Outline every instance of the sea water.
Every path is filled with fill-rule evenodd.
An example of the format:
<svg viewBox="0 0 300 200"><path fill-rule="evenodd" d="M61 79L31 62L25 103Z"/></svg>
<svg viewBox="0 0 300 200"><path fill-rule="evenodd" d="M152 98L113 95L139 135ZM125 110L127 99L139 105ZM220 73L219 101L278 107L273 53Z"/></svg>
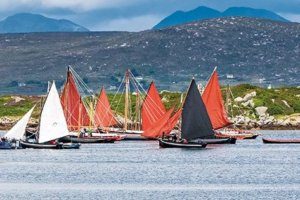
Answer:
<svg viewBox="0 0 300 200"><path fill-rule="evenodd" d="M300 199L300 144L262 144L261 136L254 140L237 141L238 144L212 145L202 150L180 149L160 149L157 141L121 141L114 144L83 144L79 150L37 150L33 149L15 150L6 150L0 151L0 199L130 199L219 199ZM262 131L263 137L271 137L300 138L300 131Z"/></svg>

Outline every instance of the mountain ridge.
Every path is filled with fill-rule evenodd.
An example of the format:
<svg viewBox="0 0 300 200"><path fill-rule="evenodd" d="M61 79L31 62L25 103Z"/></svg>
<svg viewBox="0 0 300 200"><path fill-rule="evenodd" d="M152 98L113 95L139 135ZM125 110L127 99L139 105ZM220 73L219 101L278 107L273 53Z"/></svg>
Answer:
<svg viewBox="0 0 300 200"><path fill-rule="evenodd" d="M48 80L56 80L59 87L65 81L66 69L70 65L80 74L83 80L96 92L102 85L113 90L120 84L126 69L132 69L135 75L144 78L140 83L146 87L153 79L161 90L184 91L193 77L204 85L216 65L218 70L222 84L231 84L248 83L266 86L281 86L285 85L298 86L300 78L300 27L300 23L285 23L268 20L236 17L227 17L200 21L158 30L150 30L139 32L97 32L75 33L39 33L17 34L0 34L0 44L2 48L0 55L0 93L7 93L40 94L46 91Z"/></svg>
<svg viewBox="0 0 300 200"><path fill-rule="evenodd" d="M63 19L57 19L49 18L39 14L25 13L18 13L16 14L8 17L1 21L0 22L0 33L19 33L42 32L85 32L89 31L88 29L73 22L69 20Z"/></svg>
<svg viewBox="0 0 300 200"><path fill-rule="evenodd" d="M205 6L200 6L192 10L186 11L176 11L170 15L161 20L160 22L153 27L153 29L158 29L165 28L171 26L180 25L186 23L190 23L194 21L198 21L200 20L217 18L228 17L251 17L255 18L275 20L276 21L289 22L288 20L273 12L265 9L256 9L248 7L231 7L222 12L219 11Z"/></svg>

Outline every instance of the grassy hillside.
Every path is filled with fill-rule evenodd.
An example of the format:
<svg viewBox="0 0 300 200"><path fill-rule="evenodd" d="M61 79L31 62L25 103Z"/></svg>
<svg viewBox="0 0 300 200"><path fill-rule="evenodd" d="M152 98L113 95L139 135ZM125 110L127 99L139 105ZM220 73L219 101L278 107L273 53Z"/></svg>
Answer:
<svg viewBox="0 0 300 200"><path fill-rule="evenodd" d="M287 87L271 89L267 89L254 86L246 84L230 87L234 98L239 97L244 97L245 95L255 91L257 95L252 99L255 105L254 107L241 105L241 103L232 103L233 115L240 114L240 112L250 114L248 115L255 114L255 107L260 106L264 106L268 107L268 114L276 116L289 115L295 113L300 113L300 88L292 87ZM0 117L18 118L27 112L33 105L37 104L37 106L34 113L34 117L38 117L41 104L41 97L35 96L0 96ZM168 92L165 91L160 94L167 109L173 107L178 108L180 104L182 93ZM123 116L124 110L124 96L120 94L108 94L112 109ZM136 95L131 95L131 99L132 111L134 114L136 103ZM224 100L226 96L226 88L223 89ZM285 100L287 104L284 103Z"/></svg>

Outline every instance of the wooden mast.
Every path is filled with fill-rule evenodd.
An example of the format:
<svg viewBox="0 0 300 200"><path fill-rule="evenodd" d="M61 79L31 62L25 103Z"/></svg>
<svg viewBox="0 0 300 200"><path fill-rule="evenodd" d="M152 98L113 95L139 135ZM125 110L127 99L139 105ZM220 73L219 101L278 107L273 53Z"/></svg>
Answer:
<svg viewBox="0 0 300 200"><path fill-rule="evenodd" d="M129 101L129 68L126 72L125 77L125 109L124 116L125 114L124 118L125 116L124 125L124 130L126 131L128 128L128 117Z"/></svg>
<svg viewBox="0 0 300 200"><path fill-rule="evenodd" d="M137 89L136 102L136 130L140 130L140 117L141 119L140 114L140 95L138 90Z"/></svg>

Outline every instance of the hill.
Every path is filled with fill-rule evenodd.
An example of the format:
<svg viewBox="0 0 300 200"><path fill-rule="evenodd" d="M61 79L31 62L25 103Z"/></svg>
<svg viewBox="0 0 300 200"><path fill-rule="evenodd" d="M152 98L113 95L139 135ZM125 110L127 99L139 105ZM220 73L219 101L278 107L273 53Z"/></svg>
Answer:
<svg viewBox="0 0 300 200"><path fill-rule="evenodd" d="M55 79L60 87L63 83L65 78L67 66L71 65L89 86L96 91L102 86L118 86L127 68L131 68L135 75L144 77L141 83L147 86L153 78L160 88L174 91L185 90L190 80L193 76L204 84L215 66L217 66L223 84L249 83L266 86L299 85L300 73L300 23L286 23L248 18L230 17L206 20L160 30L151 30L139 32L98 32L76 33L39 33L17 34L0 34L0 44L2 48L0 55L0 93L42 94L47 90L47 81Z"/></svg>
<svg viewBox="0 0 300 200"><path fill-rule="evenodd" d="M56 19L48 18L38 14L24 13L20 13L12 16L7 17L7 18L0 22L0 33L17 33L40 32L85 32L89 31L89 30L68 20L62 19L58 20Z"/></svg>
<svg viewBox="0 0 300 200"><path fill-rule="evenodd" d="M248 17L273 20L284 22L289 22L286 19L271 11L270 11L263 9L255 9L247 7L233 7L229 8L223 12L203 6L201 6L193 10L185 12L183 11L177 11L163 19L163 20L153 27L153 29L160 29L168 27L182 24L200 20L207 19L226 17L231 17L235 16L242 17Z"/></svg>

